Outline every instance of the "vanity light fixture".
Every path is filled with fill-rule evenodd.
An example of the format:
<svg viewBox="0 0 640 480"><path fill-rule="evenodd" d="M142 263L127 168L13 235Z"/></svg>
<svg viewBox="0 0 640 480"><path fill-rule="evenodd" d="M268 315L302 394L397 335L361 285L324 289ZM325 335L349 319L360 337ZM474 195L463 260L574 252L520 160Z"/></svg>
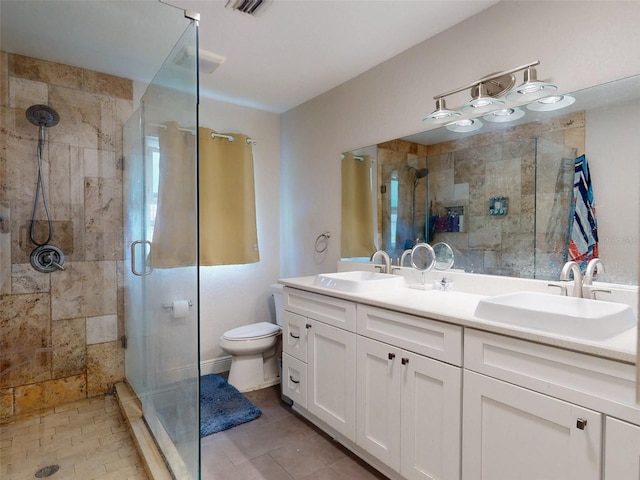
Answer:
<svg viewBox="0 0 640 480"><path fill-rule="evenodd" d="M446 125L445 128L451 131L456 132L462 133L475 131L483 127L483 123L480 119L474 118L476 119L464 119L453 122Z"/></svg>
<svg viewBox="0 0 640 480"><path fill-rule="evenodd" d="M440 97L433 97L436 101L436 110L430 114L424 117L422 121L426 123L437 124L442 124L462 115L461 111L451 110L447 109L444 98Z"/></svg>
<svg viewBox="0 0 640 480"><path fill-rule="evenodd" d="M549 111L558 110L567 107L571 105L576 101L575 97L571 95L566 94L564 95L555 95L539 99L527 105L527 109L534 111Z"/></svg>
<svg viewBox="0 0 640 480"><path fill-rule="evenodd" d="M524 82L507 94L506 98L511 101L517 102L534 100L549 95L549 93L554 91L558 88L556 85L538 80L536 69L530 66L524 71Z"/></svg>
<svg viewBox="0 0 640 480"><path fill-rule="evenodd" d="M510 122L518 119L524 116L525 112L520 108L515 107L511 108L507 108L494 111L488 114L483 117L486 121L497 123Z"/></svg>
<svg viewBox="0 0 640 480"><path fill-rule="evenodd" d="M538 80L534 66L539 65L539 60L508 70L490 74L465 86L437 95L433 97L436 102L436 110L423 118L423 122L434 125L439 124L456 124L456 117L462 116L462 112L471 117L497 111L495 115L485 117L488 121L501 122L511 121L524 116L524 110L517 108L503 108L506 103L498 98L506 95L506 99L514 102L525 103L545 97L549 97L550 93L557 89L556 85ZM445 97L461 92L469 88L472 100L464 105L459 109L447 109L445 103ZM524 71L524 82L517 87L513 88L515 84L515 72Z"/></svg>
<svg viewBox="0 0 640 480"><path fill-rule="evenodd" d="M500 107L500 106L504 105L504 102L493 97L488 91L485 83L480 83L477 87L476 92L472 88L472 94L473 100L462 106L461 110L466 113L485 113Z"/></svg>

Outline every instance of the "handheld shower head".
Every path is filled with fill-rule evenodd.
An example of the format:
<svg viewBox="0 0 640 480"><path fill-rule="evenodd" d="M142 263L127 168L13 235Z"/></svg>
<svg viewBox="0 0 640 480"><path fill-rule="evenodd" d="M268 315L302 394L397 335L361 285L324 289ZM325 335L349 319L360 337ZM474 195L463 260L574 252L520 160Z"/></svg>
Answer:
<svg viewBox="0 0 640 480"><path fill-rule="evenodd" d="M426 168L421 168L416 170L415 175L416 179L420 179L426 177L428 174L428 169Z"/></svg>
<svg viewBox="0 0 640 480"><path fill-rule="evenodd" d="M33 124L40 127L51 127L57 125L59 121L59 114L52 108L46 105L38 104L28 108L25 114L27 119Z"/></svg>

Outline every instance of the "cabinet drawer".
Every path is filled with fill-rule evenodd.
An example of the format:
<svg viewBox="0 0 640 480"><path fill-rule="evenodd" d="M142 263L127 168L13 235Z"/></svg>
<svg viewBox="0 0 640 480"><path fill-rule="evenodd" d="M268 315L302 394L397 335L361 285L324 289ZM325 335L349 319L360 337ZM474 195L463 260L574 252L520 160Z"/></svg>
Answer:
<svg viewBox="0 0 640 480"><path fill-rule="evenodd" d="M454 325L364 305L357 305L357 333L364 336L378 340L439 360L458 366L462 366L462 328Z"/></svg>
<svg viewBox="0 0 640 480"><path fill-rule="evenodd" d="M288 311L312 318L348 331L355 332L355 326L356 308L355 303L344 300L284 287L284 310Z"/></svg>
<svg viewBox="0 0 640 480"><path fill-rule="evenodd" d="M474 371L593 409L635 423L640 423L640 409L635 401L635 366L623 363L527 341L502 336L466 328L465 332L464 351L464 365L465 369Z"/></svg>
<svg viewBox="0 0 640 480"><path fill-rule="evenodd" d="M283 352L288 354L303 362L307 362L307 325L309 320L305 317L285 310L284 315L282 330L283 328Z"/></svg>
<svg viewBox="0 0 640 480"><path fill-rule="evenodd" d="M282 361L282 375L281 382L282 394L290 398L296 404L304 408L307 408L307 365L299 360L283 352Z"/></svg>

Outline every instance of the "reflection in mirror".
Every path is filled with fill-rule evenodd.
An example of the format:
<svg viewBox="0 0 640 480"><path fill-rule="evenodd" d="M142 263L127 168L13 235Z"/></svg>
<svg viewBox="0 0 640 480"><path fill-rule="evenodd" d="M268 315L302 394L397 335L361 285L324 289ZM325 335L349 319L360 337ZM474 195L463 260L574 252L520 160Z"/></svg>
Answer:
<svg viewBox="0 0 640 480"><path fill-rule="evenodd" d="M411 288L415 288L426 289L425 280L425 273L433 268L436 260L436 256L433 248L428 243L418 243L411 249L410 259L412 267L418 270L422 273L422 283L418 285L410 285Z"/></svg>
<svg viewBox="0 0 640 480"><path fill-rule="evenodd" d="M447 244L443 242L439 242L435 244L434 243L433 248L435 256L435 260L434 269L437 270L442 271L450 269L454 264L454 253L452 248Z"/></svg>
<svg viewBox="0 0 640 480"><path fill-rule="evenodd" d="M433 244L446 241L456 253L456 267L469 272L551 280L558 279L563 264L567 262L574 201L574 171L576 158L584 154L589 162L596 206L600 256L607 265L607 271L600 274L598 280L637 285L638 272L637 257L640 210L637 183L640 168L636 160L640 145L640 138L634 131L640 122L640 75L574 93L576 102L565 110L534 112L524 106L525 115L513 122L484 122L482 129L468 133L453 132L443 127L350 152L357 156L365 151L373 163L373 190L374 234L371 238L377 248L386 250L395 260L406 249L423 242Z"/></svg>

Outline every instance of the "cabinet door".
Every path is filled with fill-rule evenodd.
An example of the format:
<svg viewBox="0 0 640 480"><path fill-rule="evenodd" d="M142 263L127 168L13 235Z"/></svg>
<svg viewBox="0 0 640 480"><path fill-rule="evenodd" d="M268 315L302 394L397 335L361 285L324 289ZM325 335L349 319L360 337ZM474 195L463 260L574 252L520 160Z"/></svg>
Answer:
<svg viewBox="0 0 640 480"><path fill-rule="evenodd" d="M285 310L283 318L283 352L284 352L303 362L307 362L307 330L306 326L308 321L305 317Z"/></svg>
<svg viewBox="0 0 640 480"><path fill-rule="evenodd" d="M283 352L282 359L282 372L281 385L282 393L298 405L304 408L307 406L307 365L299 360Z"/></svg>
<svg viewBox="0 0 640 480"><path fill-rule="evenodd" d="M356 441L358 445L393 469L399 472L400 464L400 417L401 395L401 349L359 336L357 340L357 358L356 365L357 377L356 400L357 409L356 434Z"/></svg>
<svg viewBox="0 0 640 480"><path fill-rule="evenodd" d="M590 410L544 395L472 372L464 371L463 423L463 449L462 480L538 480L542 479L559 480L599 480L601 467L601 415Z"/></svg>
<svg viewBox="0 0 640 480"><path fill-rule="evenodd" d="M426 357L403 351L401 361L402 393L401 418L402 444L400 473L409 480L460 480L461 390L461 369Z"/></svg>
<svg viewBox="0 0 640 480"><path fill-rule="evenodd" d="M355 408L356 358L355 354L356 348L355 334L311 319L311 327L308 331L308 372L307 409L313 414L350 440L355 442Z"/></svg>
<svg viewBox="0 0 640 480"><path fill-rule="evenodd" d="M608 417L606 420L605 461L605 469L604 480L636 480L640 479L640 427Z"/></svg>

